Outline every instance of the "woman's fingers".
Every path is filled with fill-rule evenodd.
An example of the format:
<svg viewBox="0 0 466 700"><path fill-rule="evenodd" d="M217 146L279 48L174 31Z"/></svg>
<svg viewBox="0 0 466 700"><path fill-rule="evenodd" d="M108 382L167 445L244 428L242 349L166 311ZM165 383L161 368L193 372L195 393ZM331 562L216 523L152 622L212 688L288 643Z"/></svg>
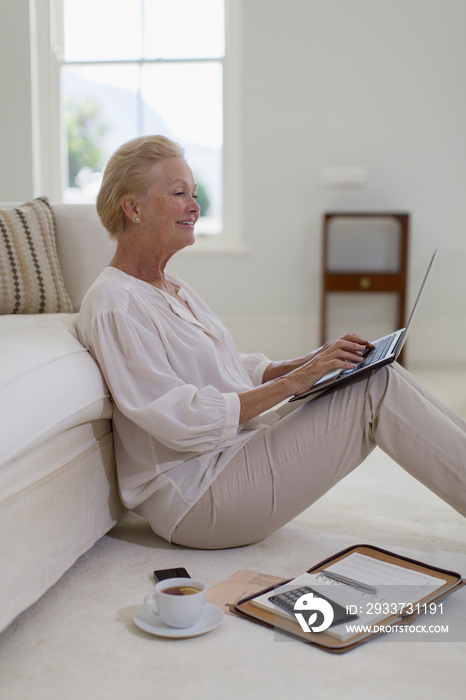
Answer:
<svg viewBox="0 0 466 700"><path fill-rule="evenodd" d="M296 393L307 390L328 372L333 370L351 368L356 366L362 361L364 353L369 349L373 347L373 345L357 334L351 333L343 336L333 341L328 342L314 354L312 358L298 369L291 372L293 381L299 384L300 390L296 389Z"/></svg>

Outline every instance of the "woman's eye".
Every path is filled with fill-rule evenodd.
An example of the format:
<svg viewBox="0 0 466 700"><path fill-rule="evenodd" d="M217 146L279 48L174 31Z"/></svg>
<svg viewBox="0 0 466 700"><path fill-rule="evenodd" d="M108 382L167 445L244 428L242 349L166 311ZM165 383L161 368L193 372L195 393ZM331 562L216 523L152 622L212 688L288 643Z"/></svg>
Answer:
<svg viewBox="0 0 466 700"><path fill-rule="evenodd" d="M179 192L175 192L175 196L184 196L186 193L183 191L177 191ZM192 196L195 199L199 198L197 193L193 193Z"/></svg>

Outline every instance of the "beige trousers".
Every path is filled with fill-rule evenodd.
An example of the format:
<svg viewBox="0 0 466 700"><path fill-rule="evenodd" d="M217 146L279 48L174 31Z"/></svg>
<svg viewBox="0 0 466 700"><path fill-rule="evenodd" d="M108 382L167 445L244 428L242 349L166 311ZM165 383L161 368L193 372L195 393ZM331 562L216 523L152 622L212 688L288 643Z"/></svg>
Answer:
<svg viewBox="0 0 466 700"><path fill-rule="evenodd" d="M394 364L375 371L298 407L272 426L256 436L231 460L205 494L175 528L172 542L193 548L212 549L240 546L259 541L298 515L362 462L377 445L407 471L461 513L466 516L466 422L441 403L399 365Z"/></svg>

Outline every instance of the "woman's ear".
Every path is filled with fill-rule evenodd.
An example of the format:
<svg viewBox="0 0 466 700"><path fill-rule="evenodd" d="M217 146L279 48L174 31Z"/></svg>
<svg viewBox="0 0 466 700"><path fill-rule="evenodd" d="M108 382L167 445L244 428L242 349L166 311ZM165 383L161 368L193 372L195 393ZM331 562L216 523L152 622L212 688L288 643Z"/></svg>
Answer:
<svg viewBox="0 0 466 700"><path fill-rule="evenodd" d="M139 209L137 203L132 199L127 199L122 202L121 206L124 213L132 222L139 223Z"/></svg>

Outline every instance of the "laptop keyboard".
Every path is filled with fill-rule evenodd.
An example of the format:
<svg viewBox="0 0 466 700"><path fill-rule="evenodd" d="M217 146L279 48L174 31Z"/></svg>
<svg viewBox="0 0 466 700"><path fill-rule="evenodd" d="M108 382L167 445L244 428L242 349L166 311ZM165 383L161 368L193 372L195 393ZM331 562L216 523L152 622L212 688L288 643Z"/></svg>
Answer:
<svg viewBox="0 0 466 700"><path fill-rule="evenodd" d="M355 368L351 368L347 370L343 370L340 375L341 376L347 375L368 365L372 364L385 356L393 340L394 334L382 339L377 343L376 343L374 348L366 351L363 355L363 360Z"/></svg>

